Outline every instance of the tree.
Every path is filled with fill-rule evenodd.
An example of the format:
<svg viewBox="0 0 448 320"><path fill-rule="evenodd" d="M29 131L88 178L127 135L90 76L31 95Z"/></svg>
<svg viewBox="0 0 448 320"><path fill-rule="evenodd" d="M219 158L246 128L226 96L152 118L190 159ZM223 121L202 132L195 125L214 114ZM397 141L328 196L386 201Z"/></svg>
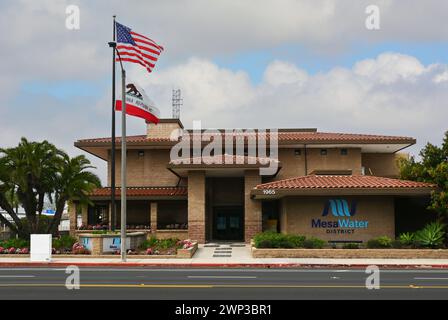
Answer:
<svg viewBox="0 0 448 320"><path fill-rule="evenodd" d="M437 212L440 219L446 223L448 220L448 131L447 131L443 140L442 146L439 147L429 143L419 152L421 159L420 161L416 161L414 157L407 159L402 159L399 161L400 175L402 179L404 179L432 183L437 185L438 189L431 194L431 203L429 208Z"/></svg>
<svg viewBox="0 0 448 320"><path fill-rule="evenodd" d="M69 201L75 199L84 204L91 203L88 197L88 193L101 185L99 178L94 174L86 170L95 168L89 164L91 162L82 155L72 158L70 158L67 154L63 154L62 161L62 165L59 172L57 173L54 185L54 191L50 196L51 202L55 204L56 210L55 214L47 230L48 233L55 233L60 222L63 212L65 204Z"/></svg>
<svg viewBox="0 0 448 320"><path fill-rule="evenodd" d="M98 177L92 173L85 170L92 168L89 161L82 155L71 159L67 154L47 141L39 142L30 142L23 137L17 147L0 149L0 206L12 217L14 224L7 221L4 217L0 215L0 220L24 238L31 233L39 233L41 217L45 199L48 198L56 207L56 213L47 228L46 232L56 233L66 201L78 198L83 202L88 201L87 194L100 184ZM26 227L13 210L15 198L25 210L26 218Z"/></svg>

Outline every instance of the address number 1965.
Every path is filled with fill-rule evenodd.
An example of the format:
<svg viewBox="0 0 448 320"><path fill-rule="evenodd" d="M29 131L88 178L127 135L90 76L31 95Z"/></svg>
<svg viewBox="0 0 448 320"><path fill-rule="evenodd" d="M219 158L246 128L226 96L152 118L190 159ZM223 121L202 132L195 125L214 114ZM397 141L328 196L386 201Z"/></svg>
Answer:
<svg viewBox="0 0 448 320"><path fill-rule="evenodd" d="M276 193L277 192L273 189L264 189L263 192L264 195L275 195Z"/></svg>

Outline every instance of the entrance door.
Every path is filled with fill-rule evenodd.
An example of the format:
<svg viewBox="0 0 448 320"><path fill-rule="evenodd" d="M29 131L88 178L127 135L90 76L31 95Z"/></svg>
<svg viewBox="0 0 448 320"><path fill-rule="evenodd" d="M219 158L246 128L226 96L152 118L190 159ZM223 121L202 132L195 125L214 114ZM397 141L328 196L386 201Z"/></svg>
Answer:
<svg viewBox="0 0 448 320"><path fill-rule="evenodd" d="M214 207L213 210L213 238L216 240L236 240L240 241L244 239L243 216L244 208L241 206L225 206L223 207Z"/></svg>

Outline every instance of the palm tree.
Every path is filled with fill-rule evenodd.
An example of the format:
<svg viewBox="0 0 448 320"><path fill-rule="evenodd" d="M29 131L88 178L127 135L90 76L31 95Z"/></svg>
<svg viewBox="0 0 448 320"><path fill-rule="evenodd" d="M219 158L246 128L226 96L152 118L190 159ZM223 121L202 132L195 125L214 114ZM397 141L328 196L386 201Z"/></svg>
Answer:
<svg viewBox="0 0 448 320"><path fill-rule="evenodd" d="M98 176L86 170L96 168L90 165L90 161L82 155L70 158L67 154L63 153L58 173L55 180L54 191L50 196L50 200L55 204L56 208L55 214L47 229L47 233L55 234L61 219L65 204L69 201L76 200L83 204L92 204L88 197L88 193L101 185Z"/></svg>
<svg viewBox="0 0 448 320"><path fill-rule="evenodd" d="M4 155L2 158L3 165L8 175L8 181L12 185L17 197L24 209L28 224L28 233L39 233L39 228L40 220L46 194L51 193L59 164L61 161L60 151L52 144L47 141L39 142L30 142L26 139L22 138L18 146L13 148L0 149L0 153Z"/></svg>
<svg viewBox="0 0 448 320"><path fill-rule="evenodd" d="M48 198L56 207L56 213L44 232L56 233L66 201L77 200L83 203L90 203L87 194L96 187L100 186L100 180L96 175L86 170L93 168L90 164L89 160L82 156L71 158L64 152L47 141L39 142L30 142L23 137L18 146L13 148L0 149L0 206L14 219L14 225L0 215L0 221L24 238L31 233L38 233L43 231L40 223L45 199ZM15 197L25 210L26 218L26 226L13 210Z"/></svg>
<svg viewBox="0 0 448 320"><path fill-rule="evenodd" d="M13 219L14 223L12 223L2 215L0 213L0 222L6 225L9 229L18 234L23 236L23 226L17 214L14 210L15 205L16 207L17 202L12 202L18 200L15 195L13 200L11 194L15 194L15 190L14 184L11 183L7 169L5 165L5 159L0 157L0 207L4 209L12 219Z"/></svg>

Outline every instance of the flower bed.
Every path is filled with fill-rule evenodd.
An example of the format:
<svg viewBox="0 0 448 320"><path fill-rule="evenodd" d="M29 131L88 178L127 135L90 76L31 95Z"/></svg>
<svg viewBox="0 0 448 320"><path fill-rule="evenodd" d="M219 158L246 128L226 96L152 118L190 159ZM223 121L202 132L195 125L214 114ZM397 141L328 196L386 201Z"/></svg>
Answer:
<svg viewBox="0 0 448 320"><path fill-rule="evenodd" d="M78 243L76 238L68 236L61 236L53 239L52 244L52 254L76 255L81 254L90 254L90 251L85 248L82 244ZM18 239L10 239L5 241L0 242L0 254L5 255L30 255L30 243L28 240Z"/></svg>
<svg viewBox="0 0 448 320"><path fill-rule="evenodd" d="M135 252L130 252L131 256L133 254L137 255L142 254L150 256L169 255L190 257L194 254L197 249L197 242L194 242L188 239L186 240L181 240L174 238L162 239L158 239L152 236L151 238L143 242Z"/></svg>
<svg viewBox="0 0 448 320"><path fill-rule="evenodd" d="M448 249L280 249L276 248L264 249L260 249L252 247L251 252L253 258L321 258L348 259L352 258L365 259L448 259Z"/></svg>
<svg viewBox="0 0 448 320"><path fill-rule="evenodd" d="M109 225L107 224L103 224L89 225L83 224L76 229L79 231L83 231L102 230L109 230ZM138 225L132 224L134 225L128 225L126 226L126 230L150 230L152 226L148 225L144 225L140 224Z"/></svg>
<svg viewBox="0 0 448 320"><path fill-rule="evenodd" d="M422 229L414 233L406 233L400 234L396 240L383 236L371 239L365 243L359 243L349 242L342 244L342 248L337 248L337 244L333 243L327 243L323 240L315 238L306 238L305 236L266 232L255 235L252 244L252 256L255 258L382 258L387 259L391 258L404 259L448 259L448 251L444 246L445 233L443 224L434 222L427 225Z"/></svg>
<svg viewBox="0 0 448 320"><path fill-rule="evenodd" d="M5 254L11 255L14 254L14 255L19 254L29 254L29 246L30 248L29 241L28 241L21 239L8 239L10 240L5 240L0 242L0 254L4 255Z"/></svg>

